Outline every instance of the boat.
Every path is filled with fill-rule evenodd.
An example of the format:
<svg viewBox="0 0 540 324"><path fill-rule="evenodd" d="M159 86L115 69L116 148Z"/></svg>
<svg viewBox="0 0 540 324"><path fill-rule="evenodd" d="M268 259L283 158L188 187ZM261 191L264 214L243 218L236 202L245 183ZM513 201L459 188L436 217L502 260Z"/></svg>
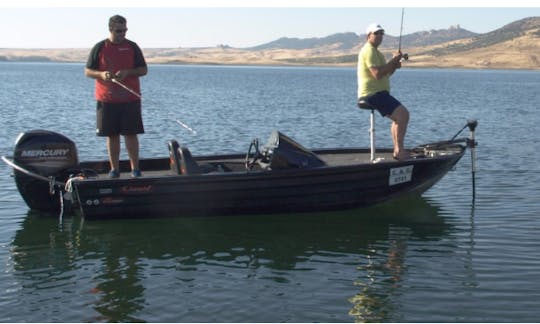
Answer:
<svg viewBox="0 0 540 324"><path fill-rule="evenodd" d="M13 157L2 156L2 160L13 168L15 181L19 192L30 209L49 213L57 211L79 213L86 219L136 218L196 216L249 215L300 212L314 212L352 209L375 204L409 194L418 195L430 188L453 168L469 147L472 153L477 144L473 138L477 121L468 121L464 128L469 127L471 135L465 138L456 138L459 133L451 139L419 145L411 149L411 157L404 160L394 160L391 149L375 149L373 139L371 148L334 148L308 149L288 136L276 130L272 132L267 143L261 146L256 138L250 142L247 153L203 155L196 156L185 146L172 139L167 142L168 153L162 157L141 159L139 164L144 176L136 178L130 177L129 160L120 161L120 178L108 179L109 164L107 160L79 162L76 144L71 139L53 131L36 129L21 133L16 141Z"/></svg>

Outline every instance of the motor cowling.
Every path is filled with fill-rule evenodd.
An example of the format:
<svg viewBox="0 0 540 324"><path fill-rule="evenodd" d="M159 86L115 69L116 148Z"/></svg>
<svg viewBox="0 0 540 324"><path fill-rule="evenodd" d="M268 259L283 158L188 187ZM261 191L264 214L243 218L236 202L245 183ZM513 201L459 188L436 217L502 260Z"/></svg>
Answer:
<svg viewBox="0 0 540 324"><path fill-rule="evenodd" d="M68 178L70 174L78 165L78 156L75 143L65 136L61 134L45 130L32 130L20 134L15 143L14 156L14 163L31 173L47 178L54 179L53 183L28 174L15 169L15 180L18 190L28 206L32 209L43 211L58 211L60 208L60 200L57 195L53 195L54 191L54 182L65 182Z"/></svg>

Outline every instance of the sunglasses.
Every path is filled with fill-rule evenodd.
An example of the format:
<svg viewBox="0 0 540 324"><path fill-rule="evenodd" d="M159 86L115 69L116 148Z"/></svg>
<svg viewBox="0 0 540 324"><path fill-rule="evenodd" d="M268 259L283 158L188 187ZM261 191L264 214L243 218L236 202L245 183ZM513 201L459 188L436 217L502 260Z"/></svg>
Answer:
<svg viewBox="0 0 540 324"><path fill-rule="evenodd" d="M112 30L115 32L113 33L119 34L127 32L127 28L125 29L118 29Z"/></svg>
<svg viewBox="0 0 540 324"><path fill-rule="evenodd" d="M378 31L373 33L376 35L384 35L384 32L382 31Z"/></svg>

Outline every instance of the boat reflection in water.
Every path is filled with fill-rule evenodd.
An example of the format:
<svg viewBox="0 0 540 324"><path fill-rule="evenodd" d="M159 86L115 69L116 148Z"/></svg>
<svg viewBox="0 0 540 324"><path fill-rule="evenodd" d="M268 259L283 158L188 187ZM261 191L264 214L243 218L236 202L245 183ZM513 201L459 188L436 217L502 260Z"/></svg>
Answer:
<svg viewBox="0 0 540 324"><path fill-rule="evenodd" d="M64 321L276 321L288 319L292 321L343 320L350 318L360 321L384 321L391 318L392 305L388 300L406 270L407 244L412 236L416 240L439 240L450 231L436 204L420 197L411 197L367 208L334 213L263 215L256 218L245 216L137 220L129 222L118 220L84 222L82 217L65 218L60 225L57 220L30 211L11 246L14 271L22 285L20 293L30 304L40 302L35 292L40 291L64 304L66 317L57 320ZM298 285L305 286L314 302L328 318L315 314L300 318L297 312L284 315L271 309L261 310L261 303L267 304L265 289L291 290L279 301L293 306L299 300L284 300L289 298L309 299L298 292ZM313 276L334 275L339 268L340 280L314 280ZM220 285L231 290L213 296L211 286ZM221 299L229 298L240 303L251 300L237 309L230 309L230 300ZM74 303L86 306L81 319L81 309L72 317ZM227 308L220 312L209 312L212 307L219 308L220 299ZM338 303L330 311L324 308L329 302ZM327 314L337 308L341 310L341 314ZM157 311L164 317L153 317ZM334 293L328 301L328 291Z"/></svg>

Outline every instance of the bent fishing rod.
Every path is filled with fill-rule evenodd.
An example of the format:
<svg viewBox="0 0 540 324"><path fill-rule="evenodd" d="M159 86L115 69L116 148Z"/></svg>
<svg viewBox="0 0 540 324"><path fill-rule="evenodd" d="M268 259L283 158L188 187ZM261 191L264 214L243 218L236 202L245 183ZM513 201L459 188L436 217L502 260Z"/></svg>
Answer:
<svg viewBox="0 0 540 324"><path fill-rule="evenodd" d="M404 8L402 8L401 23L399 38L399 41L398 50L401 54L401 50L402 34L403 28L404 12ZM408 60L409 58L408 54L407 53L403 53L402 56L404 60Z"/></svg>
<svg viewBox="0 0 540 324"><path fill-rule="evenodd" d="M117 79L116 78L112 78L111 81L137 97L142 100L142 96L138 93L136 92L132 89L128 87ZM197 134L197 132L186 124L181 121L178 119L176 119L176 122L181 126L189 131L195 135Z"/></svg>

